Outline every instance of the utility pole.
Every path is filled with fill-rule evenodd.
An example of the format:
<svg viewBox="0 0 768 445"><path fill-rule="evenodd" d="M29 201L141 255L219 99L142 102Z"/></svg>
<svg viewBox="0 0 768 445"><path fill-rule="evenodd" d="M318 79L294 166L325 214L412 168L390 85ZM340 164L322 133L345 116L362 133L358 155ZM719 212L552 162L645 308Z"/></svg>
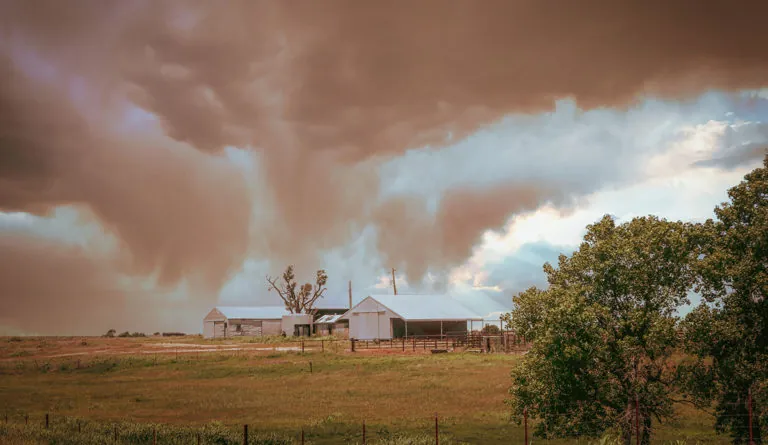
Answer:
<svg viewBox="0 0 768 445"><path fill-rule="evenodd" d="M392 282L394 290L394 295L397 295L397 291L395 275L395 270L396 269L392 268Z"/></svg>
<svg viewBox="0 0 768 445"><path fill-rule="evenodd" d="M348 288L349 296L349 309L353 308L352 307L352 283L350 279Z"/></svg>

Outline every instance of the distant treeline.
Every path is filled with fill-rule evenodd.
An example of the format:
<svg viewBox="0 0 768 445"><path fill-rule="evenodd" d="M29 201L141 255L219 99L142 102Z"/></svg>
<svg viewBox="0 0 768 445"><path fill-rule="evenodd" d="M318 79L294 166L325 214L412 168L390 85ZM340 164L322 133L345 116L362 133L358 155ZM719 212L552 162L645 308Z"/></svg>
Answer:
<svg viewBox="0 0 768 445"><path fill-rule="evenodd" d="M116 331L114 329L110 329L103 337L109 338L118 337L122 338L131 337L147 337L146 333L136 332L132 332L126 331L116 335ZM177 336L185 336L186 334L182 332L165 332L161 333L156 331L153 335L154 336L172 337Z"/></svg>

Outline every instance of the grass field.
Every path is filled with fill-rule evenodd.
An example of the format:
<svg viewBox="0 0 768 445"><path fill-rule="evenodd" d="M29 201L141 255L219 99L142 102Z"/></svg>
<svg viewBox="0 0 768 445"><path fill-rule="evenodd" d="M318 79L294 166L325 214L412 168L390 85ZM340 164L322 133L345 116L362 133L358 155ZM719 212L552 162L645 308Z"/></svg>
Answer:
<svg viewBox="0 0 768 445"><path fill-rule="evenodd" d="M521 356L459 353L441 354L374 354L339 352L281 352L262 349L213 351L176 355L173 349L164 348L162 354L141 354L152 342L206 345L216 344L193 337L181 339L7 339L0 339L0 402L13 425L23 425L25 415L38 428L48 412L54 424L68 416L102 424L119 422L171 424L183 428L202 428L216 422L236 435L246 423L254 434L273 433L286 438L296 438L303 427L308 444L359 443L362 423L366 421L369 444L401 434L433 442L435 412L439 415L442 443L522 443L523 428L509 423L503 402L509 383L509 372ZM654 443L683 440L693 443L727 443L726 438L714 435L710 416L681 406L679 419L661 427ZM241 342L215 342L222 348Z"/></svg>

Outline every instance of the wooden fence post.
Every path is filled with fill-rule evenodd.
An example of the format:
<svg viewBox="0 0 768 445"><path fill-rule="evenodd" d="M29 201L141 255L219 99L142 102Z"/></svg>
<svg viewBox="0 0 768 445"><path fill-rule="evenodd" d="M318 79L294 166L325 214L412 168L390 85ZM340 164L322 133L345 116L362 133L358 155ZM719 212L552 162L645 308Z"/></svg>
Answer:
<svg viewBox="0 0 768 445"><path fill-rule="evenodd" d="M243 438L243 445L248 445L248 425L246 424L244 425Z"/></svg>
<svg viewBox="0 0 768 445"><path fill-rule="evenodd" d="M748 391L748 417L749 417L748 421L749 433L749 445L754 445L753 435L752 414L752 404L751 387Z"/></svg>
<svg viewBox="0 0 768 445"><path fill-rule="evenodd" d="M156 428L153 428L153 445L156 445L157 443L157 435Z"/></svg>
<svg viewBox="0 0 768 445"><path fill-rule="evenodd" d="M639 422L639 401L637 395L635 397L635 411L636 437L636 441L637 445L640 445L641 438Z"/></svg>
<svg viewBox="0 0 768 445"><path fill-rule="evenodd" d="M362 434L363 434L362 441L363 445L366 445L366 427L365 420L363 420L363 424L362 425L363 429Z"/></svg>
<svg viewBox="0 0 768 445"><path fill-rule="evenodd" d="M304 437L304 430L302 427L301 432L301 444L304 445L305 442Z"/></svg>
<svg viewBox="0 0 768 445"><path fill-rule="evenodd" d="M48 429L49 427L49 415L50 414L46 413L45 418L45 428Z"/></svg>
<svg viewBox="0 0 768 445"><path fill-rule="evenodd" d="M114 425L114 440L116 444L118 441L118 432L117 425Z"/></svg>
<svg viewBox="0 0 768 445"><path fill-rule="evenodd" d="M321 352L324 352L324 340L321 340Z"/></svg>
<svg viewBox="0 0 768 445"><path fill-rule="evenodd" d="M524 408L524 445L528 445L528 419L527 408L528 407Z"/></svg>
<svg viewBox="0 0 768 445"><path fill-rule="evenodd" d="M25 425L28 425L28 418L29 418L28 414L25 414Z"/></svg>
<svg viewBox="0 0 768 445"><path fill-rule="evenodd" d="M435 413L435 441L436 445L439 445L439 430L438 415L439 414Z"/></svg>

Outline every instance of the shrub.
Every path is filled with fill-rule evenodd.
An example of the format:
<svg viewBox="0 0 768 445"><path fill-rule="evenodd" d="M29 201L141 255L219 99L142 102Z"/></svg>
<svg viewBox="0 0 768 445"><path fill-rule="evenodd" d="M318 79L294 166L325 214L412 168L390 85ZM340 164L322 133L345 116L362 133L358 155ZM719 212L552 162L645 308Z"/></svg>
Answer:
<svg viewBox="0 0 768 445"><path fill-rule="evenodd" d="M13 336L7 341L12 342L22 342L22 340L21 338L17 336Z"/></svg>
<svg viewBox="0 0 768 445"><path fill-rule="evenodd" d="M129 337L131 336L130 332L126 331L124 332L119 334L118 337L122 338Z"/></svg>
<svg viewBox="0 0 768 445"><path fill-rule="evenodd" d="M115 336L116 332L116 330L114 329L109 329L105 335L103 336L110 338Z"/></svg>
<svg viewBox="0 0 768 445"><path fill-rule="evenodd" d="M482 332L483 334L490 335L497 335L501 333L501 332L498 326L494 325L487 325L483 327Z"/></svg>

